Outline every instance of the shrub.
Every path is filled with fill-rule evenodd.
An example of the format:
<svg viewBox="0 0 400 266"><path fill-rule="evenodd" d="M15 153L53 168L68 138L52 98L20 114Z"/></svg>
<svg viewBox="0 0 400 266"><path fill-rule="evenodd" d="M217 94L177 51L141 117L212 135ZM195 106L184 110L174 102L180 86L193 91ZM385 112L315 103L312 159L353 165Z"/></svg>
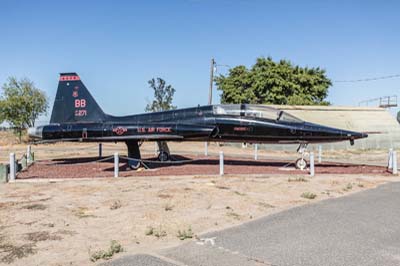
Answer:
<svg viewBox="0 0 400 266"><path fill-rule="evenodd" d="M177 236L180 240L184 240L189 238L193 238L194 235L190 226L186 229L182 230L178 230L177 235Z"/></svg>
<svg viewBox="0 0 400 266"><path fill-rule="evenodd" d="M305 192L301 194L301 197L308 199L313 199L317 197L317 195L311 192Z"/></svg>
<svg viewBox="0 0 400 266"><path fill-rule="evenodd" d="M112 240L109 248L107 251L101 250L97 251L90 256L90 260L93 262L94 262L100 259L110 259L114 254L122 252L123 250L122 246L117 241L113 240Z"/></svg>

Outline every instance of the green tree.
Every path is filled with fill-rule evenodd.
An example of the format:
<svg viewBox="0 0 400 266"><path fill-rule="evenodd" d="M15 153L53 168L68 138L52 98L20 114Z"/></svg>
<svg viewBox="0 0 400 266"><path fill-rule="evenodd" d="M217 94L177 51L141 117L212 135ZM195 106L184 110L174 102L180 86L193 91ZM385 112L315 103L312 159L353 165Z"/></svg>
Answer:
<svg viewBox="0 0 400 266"><path fill-rule="evenodd" d="M154 112L173 109L177 109L175 108L177 107L172 105L173 95L174 97L175 90L171 85L167 85L165 81L163 79L159 78L155 79L154 78L148 81L148 83L154 91L154 100L146 106L145 112Z"/></svg>
<svg viewBox="0 0 400 266"><path fill-rule="evenodd" d="M0 98L0 121L6 121L13 127L18 134L21 142L22 131L27 128L35 126L35 121L41 114L45 114L48 107L47 98L44 92L37 88L35 86L33 82L26 78L20 79L13 77L9 77L7 82L2 87L2 94Z"/></svg>
<svg viewBox="0 0 400 266"><path fill-rule="evenodd" d="M284 60L277 62L273 61L271 57L266 58L262 57L257 59L256 63L249 69L241 65L230 69L227 76L221 75L215 78L218 89L222 91L221 100L222 103L242 103L265 104L271 104L310 105L329 105L329 102L325 101L331 81L326 77L325 70L318 68L313 68L294 66L290 61Z"/></svg>

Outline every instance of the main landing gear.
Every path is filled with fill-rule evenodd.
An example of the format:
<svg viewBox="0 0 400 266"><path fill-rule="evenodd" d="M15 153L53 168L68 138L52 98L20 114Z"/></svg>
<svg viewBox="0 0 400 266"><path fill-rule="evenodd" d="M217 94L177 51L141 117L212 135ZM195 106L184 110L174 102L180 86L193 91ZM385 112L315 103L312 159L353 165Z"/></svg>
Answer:
<svg viewBox="0 0 400 266"><path fill-rule="evenodd" d="M158 160L162 162L167 161L169 161L171 159L169 147L168 148L167 142L163 141L159 141L157 142L159 154L158 155Z"/></svg>
<svg viewBox="0 0 400 266"><path fill-rule="evenodd" d="M135 170L139 168L141 165L141 156L139 146L140 146L138 141L136 140L128 140L124 143L126 143L128 151L128 164L130 168Z"/></svg>
<svg viewBox="0 0 400 266"><path fill-rule="evenodd" d="M139 146L140 148L141 143L136 140L128 140L124 143L126 143L128 151L128 164L130 168L135 170L139 168L142 164L141 160L141 156ZM159 153L158 156L158 160L162 162L168 161L171 159L169 147L165 141L157 141Z"/></svg>
<svg viewBox="0 0 400 266"><path fill-rule="evenodd" d="M302 143L299 145L299 149L298 147L297 152L301 154L301 158L298 158L295 163L295 167L298 169L302 170L306 169L306 168L308 164L307 160L304 158L309 155L307 151L307 149L308 143Z"/></svg>

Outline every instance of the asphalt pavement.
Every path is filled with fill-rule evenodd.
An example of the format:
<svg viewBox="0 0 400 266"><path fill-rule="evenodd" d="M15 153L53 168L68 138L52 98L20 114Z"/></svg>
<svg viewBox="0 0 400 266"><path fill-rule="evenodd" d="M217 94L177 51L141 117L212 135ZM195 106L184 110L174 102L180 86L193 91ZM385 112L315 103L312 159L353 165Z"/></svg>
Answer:
<svg viewBox="0 0 400 266"><path fill-rule="evenodd" d="M277 265L302 265L313 266L360 265L400 266L400 183L389 183L374 189L339 198L321 201L267 216L245 224L224 230L203 235L200 241L192 241L171 249L163 250L154 255L142 254L127 256L109 262L105 265L120 266L142 265L157 266L161 265L170 266L176 266L188 265L192 266L214 265L218 266Z"/></svg>

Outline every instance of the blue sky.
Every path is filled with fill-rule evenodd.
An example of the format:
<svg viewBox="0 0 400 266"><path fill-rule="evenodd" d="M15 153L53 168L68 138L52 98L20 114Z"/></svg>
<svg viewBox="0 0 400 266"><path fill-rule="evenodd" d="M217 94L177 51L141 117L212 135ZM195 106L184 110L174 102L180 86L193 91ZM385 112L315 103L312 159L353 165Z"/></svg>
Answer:
<svg viewBox="0 0 400 266"><path fill-rule="evenodd" d="M179 108L207 103L210 58L214 57L218 64L233 66L243 64L250 67L258 56L271 56L277 60L284 58L302 66L321 67L327 70L327 74L333 81L374 77L400 73L400 28L400 1L249 1L199 0L159 1L41 1L1 0L0 5L0 84L4 83L8 76L27 77L47 93L52 104L57 86L59 72L78 72L86 85L106 112L121 115L142 112L148 101L152 99L152 93L146 82L153 77L162 77L176 88L175 103ZM347 83L335 83L330 89L328 100L337 105L357 105L360 100L387 95L397 94L400 87L400 78L369 82ZM225 73L227 68L219 67L218 72ZM214 98L214 103L218 102L218 98Z"/></svg>

